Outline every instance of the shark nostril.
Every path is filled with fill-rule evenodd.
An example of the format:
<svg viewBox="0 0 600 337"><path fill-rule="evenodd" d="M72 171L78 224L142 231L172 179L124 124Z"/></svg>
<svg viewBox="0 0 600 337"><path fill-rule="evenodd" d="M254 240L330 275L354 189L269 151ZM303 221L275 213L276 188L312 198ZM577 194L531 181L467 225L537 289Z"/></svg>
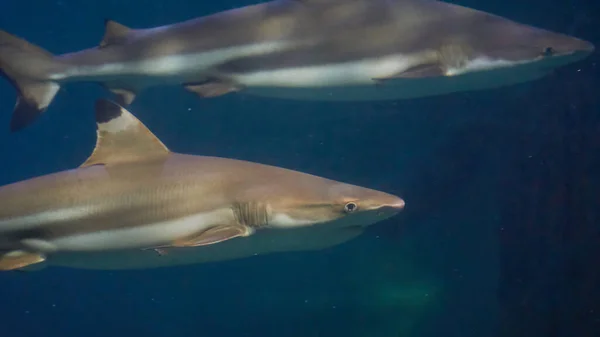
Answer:
<svg viewBox="0 0 600 337"><path fill-rule="evenodd" d="M550 47L546 47L542 53L542 56L551 56L555 54L555 52L554 48Z"/></svg>

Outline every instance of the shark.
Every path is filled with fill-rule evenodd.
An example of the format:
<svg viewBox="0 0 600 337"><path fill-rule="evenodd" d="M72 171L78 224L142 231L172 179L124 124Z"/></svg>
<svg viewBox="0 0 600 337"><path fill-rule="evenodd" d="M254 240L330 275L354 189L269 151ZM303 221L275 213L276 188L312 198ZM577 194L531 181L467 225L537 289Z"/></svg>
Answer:
<svg viewBox="0 0 600 337"><path fill-rule="evenodd" d="M11 131L18 131L33 123L48 107L63 85L76 82L93 82L101 84L114 94L118 103L127 107L145 88L162 85L178 85L202 98L221 96L236 92L275 98L326 101L368 101L405 99L500 87L540 79L555 69L583 59L596 49L592 43L573 37L523 24L485 12L445 2L430 0L278 0L233 9L162 26L147 28L132 28L112 20L105 20L105 33L98 46L57 56L23 39L0 29L0 72L17 88L18 96L10 124Z"/></svg>
<svg viewBox="0 0 600 337"><path fill-rule="evenodd" d="M44 262L59 254L75 256L71 261L77 262L77 254L112 253L142 251L152 251L158 255L169 255L169 249L191 249L206 246L218 246L228 241L242 242L254 235L277 241L278 236L267 233L292 231L284 238L296 248L303 243L293 240L293 229L297 230L299 240L306 240L309 247L327 246L336 240L343 241L359 233L364 227L389 218L404 208L404 200L394 195L283 168L233 159L173 153L125 108L112 101L101 99L96 102L97 140L95 148L87 160L77 168L41 176L0 187L0 270L21 269ZM324 235L326 239L317 238L311 243L311 229L317 236ZM268 251L286 249L281 244ZM233 258L241 254L229 253Z"/></svg>

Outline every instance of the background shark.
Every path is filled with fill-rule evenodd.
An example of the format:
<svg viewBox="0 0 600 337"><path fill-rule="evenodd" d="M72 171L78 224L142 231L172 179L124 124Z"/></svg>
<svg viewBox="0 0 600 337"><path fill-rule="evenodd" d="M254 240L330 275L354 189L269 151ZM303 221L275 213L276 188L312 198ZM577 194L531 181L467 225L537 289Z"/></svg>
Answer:
<svg viewBox="0 0 600 337"><path fill-rule="evenodd" d="M19 130L33 122L50 104L62 85L71 82L91 81L100 83L117 95L121 104L130 104L138 93L149 86L178 84L202 97L212 97L238 91L263 96L310 100L375 100L412 98L453 92L491 88L538 79L555 68L583 59L595 49L589 42L525 25L469 8L432 0L288 0L270 2L226 11L188 21L147 29L133 29L112 21L106 21L106 33L98 47L56 56L13 35L0 30L0 70L18 89L19 95L11 123L11 130Z"/></svg>
<svg viewBox="0 0 600 337"><path fill-rule="evenodd" d="M69 253L102 252L149 249L153 254L168 255L168 248L186 248L218 244L227 240L238 241L257 233L298 228L323 228L329 231L316 230L315 234L335 235L332 231L341 231L342 240L355 235L361 228L392 216L404 207L404 200L393 195L281 168L225 158L184 155L170 152L144 125L123 108L104 100L98 100L96 110L98 133L97 144L92 154L79 168L39 177L0 187L0 270L12 270L39 263L60 252ZM317 237L317 243L306 243L310 248L321 245ZM311 240L305 234L302 240Z"/></svg>

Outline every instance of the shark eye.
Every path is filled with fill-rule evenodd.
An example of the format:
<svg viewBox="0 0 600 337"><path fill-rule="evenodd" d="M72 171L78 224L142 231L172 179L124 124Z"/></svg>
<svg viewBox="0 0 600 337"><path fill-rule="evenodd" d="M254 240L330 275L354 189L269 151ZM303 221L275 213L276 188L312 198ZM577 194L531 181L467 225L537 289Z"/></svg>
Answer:
<svg viewBox="0 0 600 337"><path fill-rule="evenodd" d="M547 49L546 47L542 53L542 56L551 56L555 54L555 50L551 47L547 47Z"/></svg>
<svg viewBox="0 0 600 337"><path fill-rule="evenodd" d="M347 213L351 213L355 211L358 207L354 202L348 202L344 207L344 211Z"/></svg>

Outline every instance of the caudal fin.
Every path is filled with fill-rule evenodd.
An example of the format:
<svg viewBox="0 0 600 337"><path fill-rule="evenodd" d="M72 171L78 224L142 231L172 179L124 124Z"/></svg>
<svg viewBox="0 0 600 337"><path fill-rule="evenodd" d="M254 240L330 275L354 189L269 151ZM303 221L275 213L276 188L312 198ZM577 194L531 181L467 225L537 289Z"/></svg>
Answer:
<svg viewBox="0 0 600 337"><path fill-rule="evenodd" d="M14 132L23 129L35 121L48 107L59 90L60 85L50 79L50 75L56 70L58 64L54 59L53 55L43 49L4 31L0 30L0 75L8 79L18 91L18 96L10 124L10 130Z"/></svg>

